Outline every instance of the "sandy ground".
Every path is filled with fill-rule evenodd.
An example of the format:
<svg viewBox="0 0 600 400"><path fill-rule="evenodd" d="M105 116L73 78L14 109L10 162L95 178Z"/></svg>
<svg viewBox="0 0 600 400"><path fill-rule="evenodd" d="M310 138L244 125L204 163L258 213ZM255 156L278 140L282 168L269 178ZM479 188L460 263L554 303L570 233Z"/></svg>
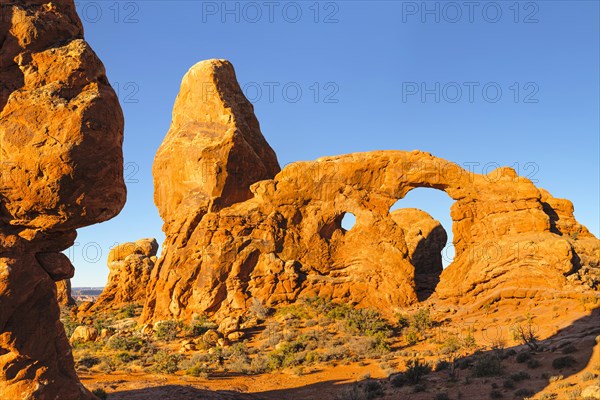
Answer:
<svg viewBox="0 0 600 400"><path fill-rule="evenodd" d="M431 335L439 336L440 340L452 332L471 332L482 352L493 351L489 348L502 343L507 350L521 351L525 347L513 342L510 328L518 316L528 316L533 319L542 349L532 356L540 363L539 367L532 369L510 357L503 361L503 375L476 379L469 369L459 370L457 380L450 380L447 371L431 372L424 382L424 391L414 393L414 386L393 387L377 359L345 365L318 365L307 368L300 377L289 371L250 376L231 373L205 378L195 378L178 373L174 375L164 375L135 372L128 373L118 372L108 374L87 372L80 373L83 384L90 389L103 388L109 395L108 399L158 399L163 400L210 399L316 399L361 399L350 394L353 385L370 377L381 382L384 392L383 399L412 399L416 400L437 399L445 392L449 399L490 399L493 391L499 391L507 399L526 397L518 394L519 389L531 389L534 399L578 399L576 391L600 383L599 378L589 378L593 374L600 374L600 347L597 343L600 333L600 308L574 299L532 300L511 299L498 302L475 310L458 307L448 311L447 306L428 301L434 305L434 320L443 321L443 326L432 329ZM423 358L434 363L440 357L427 355L437 347L432 339L408 348L399 341L393 348L398 351L395 359L401 371L409 353ZM552 360L563 355L563 349L570 344L577 349L569 355L576 359L576 365L559 370L552 367ZM515 383L514 388L506 388L503 384L509 375L520 371L526 371L531 377Z"/></svg>

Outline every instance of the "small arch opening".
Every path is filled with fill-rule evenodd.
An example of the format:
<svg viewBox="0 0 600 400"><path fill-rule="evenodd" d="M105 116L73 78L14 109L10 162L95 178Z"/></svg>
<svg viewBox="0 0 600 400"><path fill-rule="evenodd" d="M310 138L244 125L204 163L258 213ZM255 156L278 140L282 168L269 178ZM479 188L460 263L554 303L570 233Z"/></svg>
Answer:
<svg viewBox="0 0 600 400"><path fill-rule="evenodd" d="M352 229L356 222L355 215L350 212L342 212L334 217L328 222L323 225L320 230L319 233L322 238L326 240L331 240L335 232L340 232L343 234Z"/></svg>
<svg viewBox="0 0 600 400"><path fill-rule="evenodd" d="M427 299L434 291L439 281L439 276L444 268L454 261L454 250L450 209L454 201L444 191L428 188L414 188L403 199L399 199L390 209L390 214L392 218L404 231L410 258L415 268L415 281L418 297L420 301Z"/></svg>
<svg viewBox="0 0 600 400"><path fill-rule="evenodd" d="M346 212L342 214L341 225L341 226L344 231L348 231L352 229L355 225L356 223L356 219L355 215L350 212Z"/></svg>

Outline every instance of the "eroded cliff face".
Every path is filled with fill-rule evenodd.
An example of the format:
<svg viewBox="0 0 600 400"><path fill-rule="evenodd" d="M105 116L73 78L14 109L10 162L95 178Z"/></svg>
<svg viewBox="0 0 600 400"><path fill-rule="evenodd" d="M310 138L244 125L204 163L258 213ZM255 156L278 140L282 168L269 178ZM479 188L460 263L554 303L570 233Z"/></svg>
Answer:
<svg viewBox="0 0 600 400"><path fill-rule="evenodd" d="M165 222L166 243L151 279L142 321L177 318L188 319L197 312L219 317L244 314L254 298L268 305L295 301L299 296L323 296L355 304L391 310L417 301L415 275L432 273L439 281L436 290L438 297L459 301L469 301L501 291L517 295L535 295L541 291L563 291L569 283L565 277L580 267L578 253L594 244L597 248L588 252L589 264L600 259L596 239L575 221L569 204L554 198L508 168L500 168L485 175L474 174L453 163L419 151L382 151L352 154L290 164L277 174L276 159L254 122L252 107L240 92L230 65L222 60L209 60L194 66L185 77L173 113L173 124L154 161L155 201ZM455 251L455 261L442 272L439 252L446 240L444 231L426 214L413 211L390 211L391 206L417 186L445 191L455 202L451 208ZM344 214L350 212L356 216L356 225L348 231L340 226ZM578 236L565 233L577 230Z"/></svg>
<svg viewBox="0 0 600 400"><path fill-rule="evenodd" d="M71 294L71 284L70 279L66 279L55 282L56 286L58 305L65 307L71 307L76 305L76 301L73 298Z"/></svg>
<svg viewBox="0 0 600 400"><path fill-rule="evenodd" d="M80 384L75 372L69 345L60 321L55 282L73 277L74 269L69 260L61 251L71 246L76 238L76 228L107 220L120 212L126 197L122 162L123 117L116 95L108 83L102 63L83 39L83 30L72 0L48 2L31 0L0 3L0 103L0 398L61 399L85 399L94 397Z"/></svg>

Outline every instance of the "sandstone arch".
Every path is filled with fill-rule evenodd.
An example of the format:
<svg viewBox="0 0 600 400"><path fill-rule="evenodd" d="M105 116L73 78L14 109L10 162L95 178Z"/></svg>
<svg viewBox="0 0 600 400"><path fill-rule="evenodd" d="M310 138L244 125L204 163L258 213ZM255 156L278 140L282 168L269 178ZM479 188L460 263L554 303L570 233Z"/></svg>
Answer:
<svg viewBox="0 0 600 400"><path fill-rule="evenodd" d="M236 159L227 156L227 152L238 153L247 149L244 138L262 137L257 124L250 125L237 122L247 119L253 108L240 94L231 65L223 60L210 60L193 67L184 79L174 112L181 127L204 126L203 131L172 127L163 146L176 142L181 153L191 150L204 155L195 163L186 162L185 168L159 150L155 161L154 176L157 193L157 205L165 222L166 239L161 257L150 280L149 295L142 318L146 321L174 318L188 318L194 313L207 313L216 317L244 313L253 298L272 304L294 301L300 296L326 296L361 305L390 309L416 302L415 267L411 263L404 231L389 214L390 207L415 187L443 190L454 200L451 210L456 255L454 263L442 272L436 291L440 297L463 300L498 290L521 288L528 290L548 289L561 290L567 282L565 276L574 269L575 240L554 233L547 210L553 200L527 179L519 176L510 168L500 168L485 175L474 174L453 163L419 151L383 151L351 154L289 164L279 172L273 167L266 175L245 177L237 190L251 195L229 197L230 203L211 208L212 199L222 198L221 186L209 184L227 179L229 171L265 171L264 164L251 157ZM211 101L185 104L186 100L199 97L190 94L208 86L218 98L238 99L221 110ZM179 191L176 198L170 199L163 187L175 171L194 188ZM348 212L356 216L356 225L346 233L338 229L340 215ZM211 130L207 122L218 119L227 114L228 129ZM572 209L558 207L564 221L572 217ZM189 116L178 109L194 108L194 114ZM252 140L259 144L270 154L266 141ZM219 167L202 168L203 159ZM597 243L597 239L580 229L582 235ZM219 87L214 83L229 80L229 85ZM228 141L225 153L221 153L223 140ZM491 258L490 246L500 251ZM221 92L231 89L236 95ZM598 259L597 252L589 258Z"/></svg>

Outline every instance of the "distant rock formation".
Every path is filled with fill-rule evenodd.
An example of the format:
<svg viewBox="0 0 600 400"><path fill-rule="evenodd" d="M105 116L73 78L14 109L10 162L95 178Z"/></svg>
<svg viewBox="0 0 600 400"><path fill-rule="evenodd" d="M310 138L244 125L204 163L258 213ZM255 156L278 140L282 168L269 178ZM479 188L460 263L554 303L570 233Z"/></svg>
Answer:
<svg viewBox="0 0 600 400"><path fill-rule="evenodd" d="M116 215L124 205L126 193L123 177L122 141L123 137L123 118L117 97L108 82L102 63L83 38L83 29L72 0L43 1L28 0L0 3L0 144L0 332L0 399L53 399L70 400L95 398L81 384L76 374L68 340L60 322L55 282L73 277L74 269L69 260L61 251L73 245L77 228L107 220Z"/></svg>
<svg viewBox="0 0 600 400"><path fill-rule="evenodd" d="M130 242L118 245L110 251L108 258L108 266L110 270L107 284L102 293L92 307L87 310L88 314L110 309L119 308L128 303L144 303L146 299L146 289L153 269L157 259L158 244L156 239L142 239L135 242Z"/></svg>
<svg viewBox="0 0 600 400"><path fill-rule="evenodd" d="M71 294L71 284L70 279L66 279L55 282L56 286L58 303L60 306L71 307L76 305L76 301L73 298Z"/></svg>
<svg viewBox="0 0 600 400"><path fill-rule="evenodd" d="M423 152L380 151L321 158L315 161L292 163L279 172L274 153L262 137L250 103L242 95L229 62L211 59L194 66L185 76L173 113L173 125L157 154L154 166L155 200L165 224L166 239L160 259L152 274L142 320L148 322L173 318L189 319L194 313L205 313L216 318L245 314L254 298L270 305L295 301L299 296L323 296L364 306L392 309L417 302L415 279L421 274L434 275L439 282L435 291L439 297L466 302L498 291L525 292L526 296L549 290L561 291L568 288L567 276L580 268L579 253L588 248L589 263L597 263L600 253L592 249L599 241L573 219L571 203L555 199L509 168L500 168L485 175L474 174L455 164ZM455 253L454 262L442 272L440 251L446 240L445 230L426 214L415 210L389 211L392 205L416 187L444 190L455 202L451 208ZM349 212L356 216L356 225L347 231L341 226L343 215Z"/></svg>

